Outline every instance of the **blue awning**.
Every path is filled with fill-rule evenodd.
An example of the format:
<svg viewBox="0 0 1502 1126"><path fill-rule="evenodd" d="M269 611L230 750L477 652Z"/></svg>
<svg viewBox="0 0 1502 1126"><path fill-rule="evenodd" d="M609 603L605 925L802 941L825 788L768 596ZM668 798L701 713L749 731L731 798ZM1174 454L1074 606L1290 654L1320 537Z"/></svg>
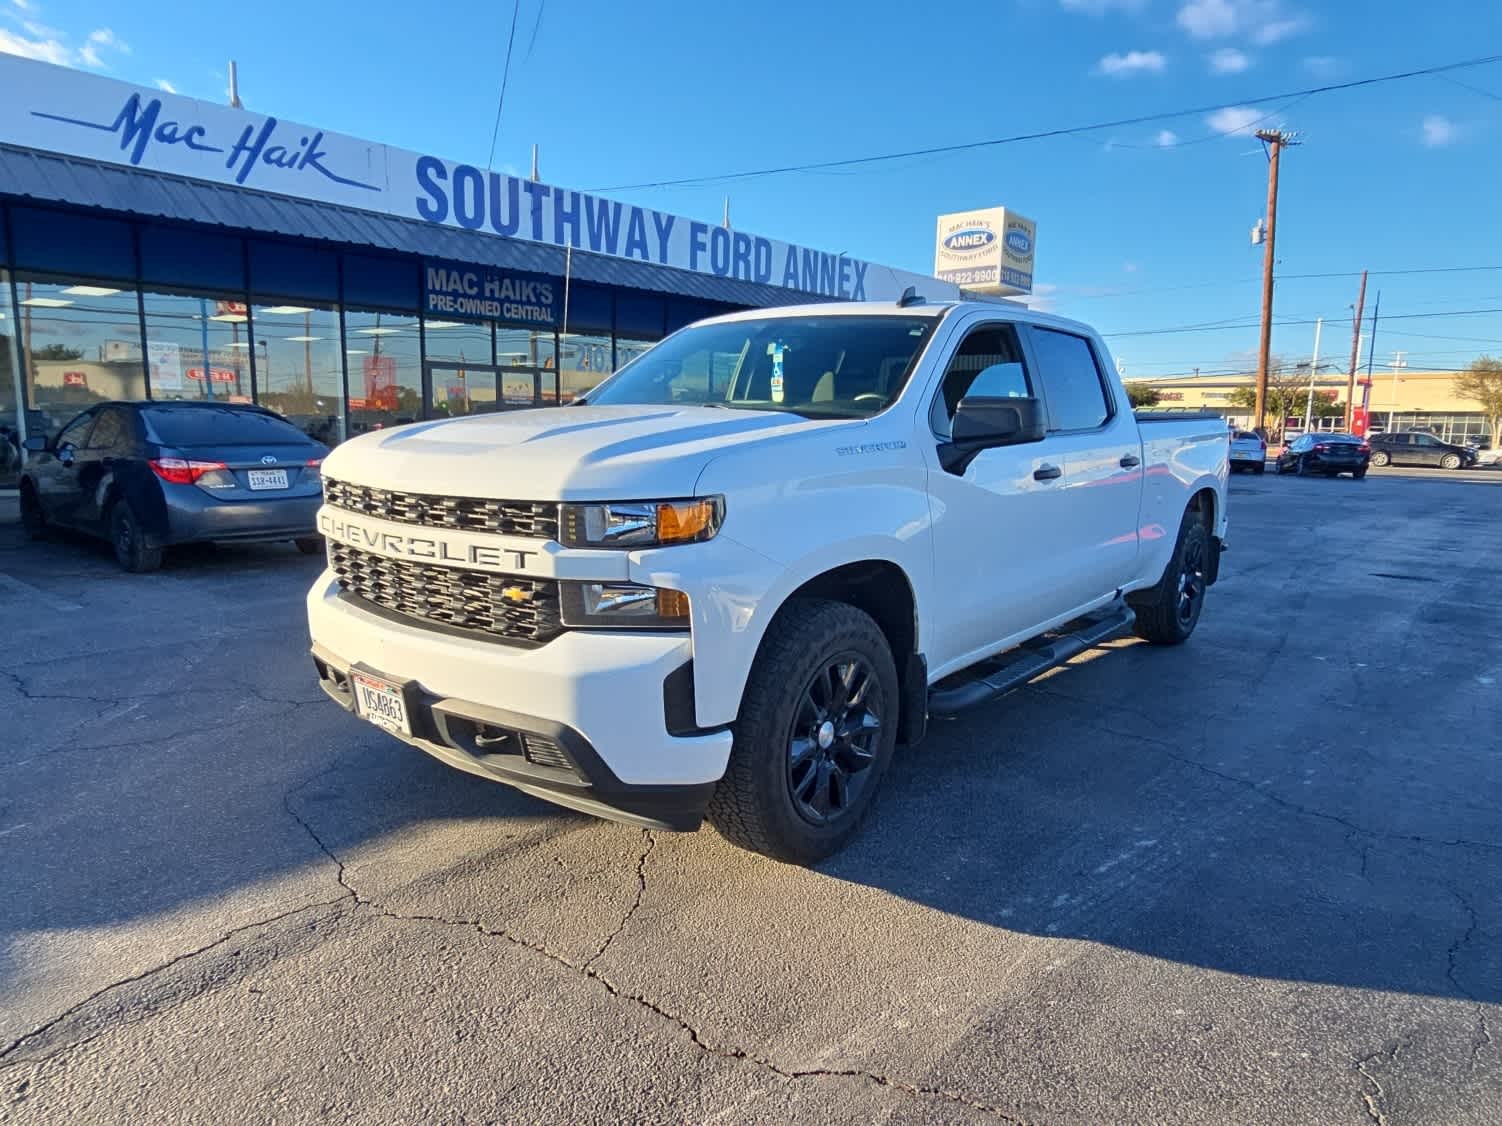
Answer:
<svg viewBox="0 0 1502 1126"><path fill-rule="evenodd" d="M28 149L0 146L0 195L22 199L266 235L399 252L563 277L566 252L561 248L334 205L259 192ZM829 300L821 295L575 250L570 274L576 280L745 306L771 306Z"/></svg>

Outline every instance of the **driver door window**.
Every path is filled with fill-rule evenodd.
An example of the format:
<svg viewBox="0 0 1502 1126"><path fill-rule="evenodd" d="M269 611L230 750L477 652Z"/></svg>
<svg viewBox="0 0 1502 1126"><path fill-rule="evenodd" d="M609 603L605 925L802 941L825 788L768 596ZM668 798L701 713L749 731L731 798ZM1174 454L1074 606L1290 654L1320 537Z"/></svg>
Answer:
<svg viewBox="0 0 1502 1126"><path fill-rule="evenodd" d="M90 429L95 420L94 414L88 414L75 420L64 428L59 434L53 448L60 450L66 445L70 445L76 450L80 450L86 447Z"/></svg>
<svg viewBox="0 0 1502 1126"><path fill-rule="evenodd" d="M1015 329L1011 324L982 325L969 333L951 360L931 409L931 425L935 435L946 440L950 437L953 418L959 402L967 396L1007 398L1028 398L1033 394Z"/></svg>

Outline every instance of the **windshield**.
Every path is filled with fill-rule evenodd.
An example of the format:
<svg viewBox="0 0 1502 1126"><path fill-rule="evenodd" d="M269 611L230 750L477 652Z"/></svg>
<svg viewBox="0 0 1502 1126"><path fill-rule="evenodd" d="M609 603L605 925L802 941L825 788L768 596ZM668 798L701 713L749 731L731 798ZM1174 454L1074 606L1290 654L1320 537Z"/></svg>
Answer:
<svg viewBox="0 0 1502 1126"><path fill-rule="evenodd" d="M594 405L659 404L702 405L793 413L811 417L858 418L879 413L897 397L936 321L934 316L860 315L817 315L794 317L769 317L693 326L675 334L635 360L586 397Z"/></svg>

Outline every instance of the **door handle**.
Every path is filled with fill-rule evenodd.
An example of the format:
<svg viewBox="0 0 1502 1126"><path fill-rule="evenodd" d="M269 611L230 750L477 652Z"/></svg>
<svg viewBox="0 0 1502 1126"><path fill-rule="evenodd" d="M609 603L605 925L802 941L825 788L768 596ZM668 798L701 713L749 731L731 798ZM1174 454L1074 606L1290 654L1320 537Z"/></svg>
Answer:
<svg viewBox="0 0 1502 1126"><path fill-rule="evenodd" d="M1122 456L1119 463L1122 468L1134 468L1141 464L1139 457L1131 453L1127 453Z"/></svg>
<svg viewBox="0 0 1502 1126"><path fill-rule="evenodd" d="M1062 476L1062 471L1059 467L1047 464L1044 464L1035 469L1033 475L1034 479L1040 481L1057 479Z"/></svg>

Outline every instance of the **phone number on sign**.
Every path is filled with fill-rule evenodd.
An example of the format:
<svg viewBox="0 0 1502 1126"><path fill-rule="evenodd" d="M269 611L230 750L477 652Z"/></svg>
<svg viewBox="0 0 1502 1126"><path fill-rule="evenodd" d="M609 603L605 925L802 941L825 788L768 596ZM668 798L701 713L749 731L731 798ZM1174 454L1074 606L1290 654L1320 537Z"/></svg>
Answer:
<svg viewBox="0 0 1502 1126"><path fill-rule="evenodd" d="M942 280L947 281L960 285L964 285L995 282L997 278L997 267L984 267L974 269L941 271L938 276Z"/></svg>

